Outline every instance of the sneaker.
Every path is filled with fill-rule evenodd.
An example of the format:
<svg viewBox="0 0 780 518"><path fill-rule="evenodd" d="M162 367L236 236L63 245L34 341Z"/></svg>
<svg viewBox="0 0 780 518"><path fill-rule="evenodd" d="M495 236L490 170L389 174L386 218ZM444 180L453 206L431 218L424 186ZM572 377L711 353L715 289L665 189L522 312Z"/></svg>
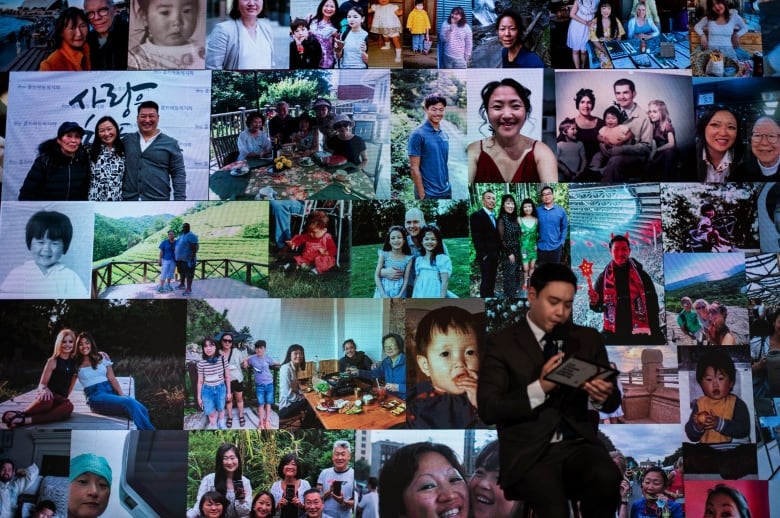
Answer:
<svg viewBox="0 0 780 518"><path fill-rule="evenodd" d="M170 292L171 292L175 291L173 287L169 284L168 283L165 287L165 291Z"/></svg>
<svg viewBox="0 0 780 518"><path fill-rule="evenodd" d="M177 285L175 288L175 290L182 290L186 289L186 286L184 285Z"/></svg>
<svg viewBox="0 0 780 518"><path fill-rule="evenodd" d="M192 290L188 289L185 289L182 293L182 295L187 296L188 296L192 295Z"/></svg>
<svg viewBox="0 0 780 518"><path fill-rule="evenodd" d="M316 268L312 268L309 272L310 274L316 276L320 274Z"/></svg>
<svg viewBox="0 0 780 518"><path fill-rule="evenodd" d="M401 63L402 61L401 55L397 54L394 60L397 63Z"/></svg>
<svg viewBox="0 0 780 518"><path fill-rule="evenodd" d="M163 293L165 290L163 286L159 286L156 291L158 292L156 293Z"/></svg>
<svg viewBox="0 0 780 518"><path fill-rule="evenodd" d="M384 44L381 48L381 50L387 50L391 49L391 46L389 41L388 41L384 43Z"/></svg>
<svg viewBox="0 0 780 518"><path fill-rule="evenodd" d="M228 428L221 422L223 421L219 421L217 425L217 428L221 430L224 430Z"/></svg>

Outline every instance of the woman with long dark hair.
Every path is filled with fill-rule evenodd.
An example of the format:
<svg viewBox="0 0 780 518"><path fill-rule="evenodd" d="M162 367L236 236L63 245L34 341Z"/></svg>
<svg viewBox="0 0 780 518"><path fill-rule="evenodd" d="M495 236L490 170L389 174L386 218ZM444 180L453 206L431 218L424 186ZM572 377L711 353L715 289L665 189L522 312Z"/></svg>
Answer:
<svg viewBox="0 0 780 518"><path fill-rule="evenodd" d="M500 81L493 81L485 85L481 92L482 103L479 109L479 113L485 124L489 124L491 136L471 143L467 146L469 183L480 182L498 182L503 183L536 182L550 183L558 181L557 160L553 152L546 144L521 134L522 129L531 113L530 90L512 78L505 78Z"/></svg>
<svg viewBox="0 0 780 518"><path fill-rule="evenodd" d="M124 145L119 137L120 131L117 123L111 116L104 116L97 121L94 134L95 140L89 152L91 168L91 174L88 201L122 201L122 185L125 168Z"/></svg>
<svg viewBox="0 0 780 518"><path fill-rule="evenodd" d="M90 333L85 331L80 333L76 340L77 353L75 358L78 371L78 378L84 390L88 404L93 412L106 415L113 415L127 413L134 422L138 430L154 430L148 411L144 405L132 397L123 395L122 390L112 368L113 363L107 354L99 351L94 338Z"/></svg>
<svg viewBox="0 0 780 518"><path fill-rule="evenodd" d="M285 358L279 370L279 396L278 409L280 421L302 414L303 418L304 428L320 427L318 419L313 414L300 388L298 373L305 369L306 360L304 348L298 344L293 344L288 347Z"/></svg>
<svg viewBox="0 0 780 518"><path fill-rule="evenodd" d="M519 268L521 263L520 250L520 242L521 232L516 201L511 194L505 194L501 200L497 225L503 253L502 265L503 295L508 298L515 297L520 283Z"/></svg>
<svg viewBox="0 0 780 518"><path fill-rule="evenodd" d="M724 183L728 181L737 181L743 172L742 156L743 152L742 143L742 125L737 115L731 108L724 106L716 106L711 108L699 119L696 130L696 146L697 176L699 181L714 183Z"/></svg>
<svg viewBox="0 0 780 518"><path fill-rule="evenodd" d="M201 480L194 506L187 511L187 518L198 518L200 514L199 506L203 496L209 492L215 491L228 501L224 516L228 518L247 517L250 512L251 503L247 496L252 494L251 485L249 479L242 475L242 463L239 451L235 445L228 443L224 443L216 450L214 472L207 475Z"/></svg>
<svg viewBox="0 0 780 518"><path fill-rule="evenodd" d="M469 62L471 58L473 45L472 36L472 30L467 22L464 9L459 6L453 7L448 18L442 25L440 36L444 43L443 59L442 68L467 68Z"/></svg>
<svg viewBox="0 0 780 518"><path fill-rule="evenodd" d="M338 36L341 19L339 12L339 3L335 0L321 0L317 8L316 13L309 21L309 27L310 33L320 44L322 48L322 57L320 63L319 68L324 69L329 69L334 67L335 62L334 45L334 41Z"/></svg>

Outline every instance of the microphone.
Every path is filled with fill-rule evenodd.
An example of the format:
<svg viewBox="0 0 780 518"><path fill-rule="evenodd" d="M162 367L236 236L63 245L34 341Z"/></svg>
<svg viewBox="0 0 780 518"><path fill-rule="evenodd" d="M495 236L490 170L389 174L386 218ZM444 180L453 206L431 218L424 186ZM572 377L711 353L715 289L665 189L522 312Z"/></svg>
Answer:
<svg viewBox="0 0 780 518"><path fill-rule="evenodd" d="M564 344L568 336L568 326L562 323L557 323L553 328L550 334L555 343L559 353L563 351Z"/></svg>

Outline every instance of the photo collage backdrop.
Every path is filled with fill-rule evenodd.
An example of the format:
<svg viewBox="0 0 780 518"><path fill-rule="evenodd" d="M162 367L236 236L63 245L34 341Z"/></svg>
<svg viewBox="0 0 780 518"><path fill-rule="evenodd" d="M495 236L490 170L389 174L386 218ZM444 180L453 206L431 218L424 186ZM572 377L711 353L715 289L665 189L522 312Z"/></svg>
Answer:
<svg viewBox="0 0 780 518"><path fill-rule="evenodd" d="M360 496L393 452L405 444L427 439L452 447L470 478L498 435L479 418L475 394L480 362L470 362L457 379L442 378L416 329L428 315L452 315L464 329L463 351L478 355L488 333L497 332L525 317L531 261L498 261L495 287L486 295L469 222L488 190L497 196L496 215L509 195L519 209L543 210L542 187L553 187L553 203L565 211L560 261L571 266L579 281L571 319L602 332L610 360L620 372L621 408L599 418L600 436L608 449L624 453L632 503L641 498L641 473L657 464L678 480L672 488L689 517L703 514L707 491L722 483L742 493L754 517L780 514L778 434L780 430L780 323L778 195L780 81L773 2L731 4L737 44L716 52L701 41L711 24L704 1L651 2L646 16L659 31L650 38L594 37L583 55L587 70L575 69L568 37L574 3L557 1L512 4L523 16L525 44L546 67L504 70L495 24L502 5L425 0L429 38L414 39L406 24L415 6L411 0L386 2L400 23L399 37L377 24L381 1L366 16L366 68L339 68L328 58L307 70L289 23L302 18L325 49L348 36L349 26L323 26L317 1L265 2L257 31L267 39L263 67L234 65L221 52L217 37L233 24L230 1L174 2L183 26L166 45L154 1L115 5L116 27L126 22L130 52L127 70L38 71L59 12L27 1L22 5L3 4L0 52L4 130L0 231L8 248L0 259L0 317L6 346L0 351L0 458L9 458L32 479L15 503L24 517L38 501L51 498L66 517L70 457L92 452L107 459L110 489L105 516L194 516L223 442L235 445L249 500L278 483L287 453L297 456L300 482L315 487L335 464L334 443L348 441L355 482L344 489ZM176 142L186 173L172 180L169 192L121 203L75 193L58 199L23 194L40 149L69 120L84 129L83 145L96 146L98 118L112 116L123 137L139 131L138 105L147 100L159 104L159 129ZM613 236L625 236L633 265L646 288L647 329L639 334L615 328L610 306L589 300L609 276ZM440 125L447 148L446 170L450 193L440 199L419 199L409 148L412 135L430 115L423 101L431 94L445 100ZM77 360L109 367L112 388L135 401L97 405L83 375L66 400L56 398L41 411L51 372L79 337L101 353ZM224 350L235 392L225 413L210 419L199 400L198 371L207 337ZM701 380L710 364L727 366L734 407L733 430L701 434L695 425L710 397ZM532 150L533 172L486 177L484 161L505 131L520 135ZM169 231L181 242L187 223L198 244L191 290L161 276ZM523 85L524 115L507 120L493 114L485 89L492 81ZM731 154L730 174L708 165L711 121L722 115L734 126L722 144ZM434 239L441 250L436 261L391 252L393 235ZM271 364L273 402L261 404L253 365ZM632 2L613 2L612 9L628 32L638 27ZM262 122L257 155L245 148L256 113ZM626 101L643 122L627 134L622 123ZM290 392L299 383L301 399L290 413ZM469 37L453 47L452 24ZM298 350L303 351L299 372L288 369ZM467 23L460 25L449 16L459 6ZM472 514L485 511L472 498ZM269 133L288 137L262 140Z"/></svg>

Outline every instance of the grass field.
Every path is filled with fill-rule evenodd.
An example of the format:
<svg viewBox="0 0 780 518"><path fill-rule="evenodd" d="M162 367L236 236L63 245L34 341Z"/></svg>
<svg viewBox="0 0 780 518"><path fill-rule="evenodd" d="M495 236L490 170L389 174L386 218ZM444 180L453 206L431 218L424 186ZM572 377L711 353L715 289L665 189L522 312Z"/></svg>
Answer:
<svg viewBox="0 0 780 518"><path fill-rule="evenodd" d="M184 390L184 365L181 358L171 357L145 357L134 357L112 358L114 362L113 369L117 376L133 376L135 381L135 397L147 407L153 424L159 429L181 429L183 424Z"/></svg>
<svg viewBox="0 0 780 518"><path fill-rule="evenodd" d="M352 253L351 298L373 298L375 288L374 275L378 260L377 250L381 248L382 244L353 246ZM470 273L471 269L468 261L471 243L469 238L444 239L453 264L453 273L450 278L448 289L459 297L469 297Z"/></svg>
<svg viewBox="0 0 780 518"><path fill-rule="evenodd" d="M186 216L186 220L191 224L192 232L198 236L200 247L198 254L198 259L209 259L228 258L268 264L268 239L243 237L242 231L249 225L260 225L259 234L267 236L269 232L269 214L268 205L263 203L243 203L238 202L219 205ZM119 261L143 261L156 260L159 255L159 245L167 236L167 227L152 234L133 247L112 259Z"/></svg>
<svg viewBox="0 0 780 518"><path fill-rule="evenodd" d="M350 272L333 269L325 273L316 276L304 271L295 271L287 276L278 270L270 271L268 286L269 296L276 298L346 298L350 296Z"/></svg>

